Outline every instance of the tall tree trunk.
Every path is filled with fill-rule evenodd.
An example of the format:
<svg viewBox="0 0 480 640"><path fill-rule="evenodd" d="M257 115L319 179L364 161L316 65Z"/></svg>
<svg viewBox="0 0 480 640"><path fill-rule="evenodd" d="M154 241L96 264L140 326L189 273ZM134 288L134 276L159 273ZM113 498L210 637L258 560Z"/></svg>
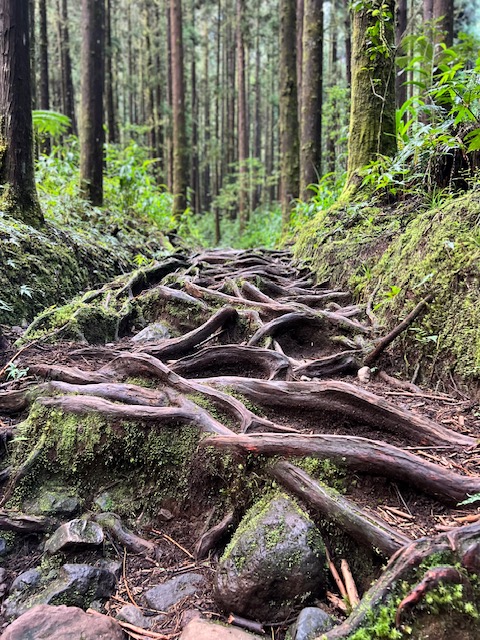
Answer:
<svg viewBox="0 0 480 640"><path fill-rule="evenodd" d="M396 43L397 53L403 54L401 43L407 32L407 0L398 0L396 10ZM402 69L397 68L396 79L396 90L397 106L401 107L407 99L406 72ZM408 117L406 113L404 117Z"/></svg>
<svg viewBox="0 0 480 640"><path fill-rule="evenodd" d="M297 92L296 61L295 47L291 44L296 42L296 0L280 0L280 143L281 165L281 194L282 216L284 226L288 226L293 200L299 197L299 134Z"/></svg>
<svg viewBox="0 0 480 640"><path fill-rule="evenodd" d="M186 198L188 183L188 158L186 138L185 107L184 68L182 23L182 7L181 0L170 0L171 21L172 75L173 136L173 185L174 203L173 207L174 215L178 216L182 214L188 204Z"/></svg>
<svg viewBox="0 0 480 640"><path fill-rule="evenodd" d="M253 155L260 165L261 161L261 134L262 130L261 117L261 99L262 95L260 78L261 70L260 26L261 28L260 11L260 3L258 3L256 10L256 32L255 55L255 94L254 111L253 134L254 140ZM251 208L253 212L259 206L261 194L261 186L258 180L254 183Z"/></svg>
<svg viewBox="0 0 480 640"><path fill-rule="evenodd" d="M238 210L240 227L240 234L244 231L248 215L247 209L248 207L247 184L248 169L247 165L248 151L247 105L246 100L245 73L245 49L243 32L244 26L244 0L237 0L236 4L237 24L236 32L237 50L237 82L238 104L238 155L239 177L239 206Z"/></svg>
<svg viewBox="0 0 480 640"><path fill-rule="evenodd" d="M216 43L216 80L217 88L215 100L215 146L216 150L215 155L214 180L214 196L218 196L221 188L221 161L222 157L219 144L221 125L221 98L219 89L221 81L222 57L221 39L222 29L222 23L221 19L222 15L222 0L218 0L217 6ZM221 239L221 216L218 204L215 204L214 242L217 246Z"/></svg>
<svg viewBox="0 0 480 640"><path fill-rule="evenodd" d="M166 66L163 61L160 50L160 42L164 42L163 29L160 31L161 19L160 5L155 3L154 8L155 22L158 28L155 49L155 67L156 71L155 78L155 125L156 133L155 138L157 146L156 151L156 157L159 158L160 166L159 174L161 183L166 180L164 143L164 127L163 120L164 106L163 108L164 85L161 80L165 78L165 70Z"/></svg>
<svg viewBox="0 0 480 640"><path fill-rule="evenodd" d="M451 47L453 45L454 25L454 5L453 0L433 0L433 19L441 33L438 37L438 42L443 42L447 47Z"/></svg>
<svg viewBox="0 0 480 640"><path fill-rule="evenodd" d="M197 88L196 48L196 36L194 35L195 25L195 0L191 0L191 4L190 8L191 14L191 27L192 31L191 44L191 65L190 70L191 84L190 88L191 94L191 159L191 179L192 199L191 203L192 211L197 213L202 210L201 195L201 176L199 168L199 137L198 128L199 110Z"/></svg>
<svg viewBox="0 0 480 640"><path fill-rule="evenodd" d="M58 0L57 4L59 19L59 46L60 50L61 82L62 108L63 113L69 117L71 121L71 130L73 134L77 134L77 127L75 109L75 101L73 80L72 73L72 66L70 50L70 43L67 0Z"/></svg>
<svg viewBox="0 0 480 640"><path fill-rule="evenodd" d="M103 176L104 114L103 105L104 83L104 66L105 62L104 49L104 30L105 6L103 1L95 0L82 0L82 40L81 63L82 70L81 85L80 153L80 190L83 197L95 206L101 206L103 202Z"/></svg>
<svg viewBox="0 0 480 640"><path fill-rule="evenodd" d="M28 2L15 0L0 0L0 20L1 36L0 51L2 63L0 69L0 182L4 187L0 207L27 224L38 227L44 222L39 203L36 189L34 171L31 81Z"/></svg>
<svg viewBox="0 0 480 640"><path fill-rule="evenodd" d="M345 42L346 68L346 80L347 86L351 86L352 74L352 30L349 0L344 0L344 20Z"/></svg>
<svg viewBox="0 0 480 640"><path fill-rule="evenodd" d="M338 26L336 13L337 1L333 0L331 7L329 26L330 44L329 48L328 81L330 88L334 87L337 83L337 62L338 58L337 35ZM327 172L333 174L336 170L336 138L338 134L339 126L339 120L337 110L332 110L330 126L326 133L326 150Z"/></svg>
<svg viewBox="0 0 480 640"><path fill-rule="evenodd" d="M212 160L211 147L211 121L210 112L212 107L211 102L210 87L209 40L209 31L207 25L203 39L204 45L204 99L203 103L205 130L204 135L204 152L205 162L203 176L203 182L204 188L203 199L205 210L210 212L211 202L211 164Z"/></svg>
<svg viewBox="0 0 480 640"><path fill-rule="evenodd" d="M36 109L37 102L36 77L36 29L35 31L36 20L35 16L36 12L36 0L28 0L29 4L29 18L30 52L31 83L32 101L32 108Z"/></svg>
<svg viewBox="0 0 480 640"><path fill-rule="evenodd" d="M304 27L305 4L305 0L297 0L296 27L296 53L297 59L296 63L297 75L297 85L298 107L298 116L299 122L301 121L302 105L302 92L303 70L303 49Z"/></svg>
<svg viewBox="0 0 480 640"><path fill-rule="evenodd" d="M301 109L300 136L300 195L303 200L307 200L310 196L309 185L318 182L321 171L321 163L322 149L321 140L322 118L323 53L323 0L305 0L303 39L303 73Z"/></svg>
<svg viewBox="0 0 480 640"><path fill-rule="evenodd" d="M352 76L350 122L348 146L348 157L347 180L343 197L348 198L358 187L361 181L359 170L380 155L392 156L396 152L395 107L394 12L394 1L373 0L373 5L366 8L361 8L353 13L352 56ZM371 40L371 30L376 28L379 17L374 13L376 9L380 12L385 10L389 19L385 19L382 26L382 35L379 41ZM387 9L381 9L381 4L387 4Z"/></svg>
<svg viewBox="0 0 480 640"><path fill-rule="evenodd" d="M105 44L106 53L105 60L105 97L107 120L108 142L113 143L118 142L118 138L114 92L113 61L112 30L112 0L106 0L105 36L106 39Z"/></svg>
<svg viewBox="0 0 480 640"><path fill-rule="evenodd" d="M40 109L47 111L50 109L49 71L48 42L47 11L46 0L39 0L39 44L38 48L39 56L39 81L38 85L39 93L39 100L38 104ZM48 136L42 139L40 146L42 153L49 154L51 150L51 142Z"/></svg>

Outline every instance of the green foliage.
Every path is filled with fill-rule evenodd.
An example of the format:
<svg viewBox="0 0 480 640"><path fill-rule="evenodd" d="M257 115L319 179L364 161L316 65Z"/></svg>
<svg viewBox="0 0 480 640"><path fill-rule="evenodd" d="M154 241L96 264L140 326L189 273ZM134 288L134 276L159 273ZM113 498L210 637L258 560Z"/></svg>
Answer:
<svg viewBox="0 0 480 640"><path fill-rule="evenodd" d="M49 136L53 138L58 138L67 132L71 126L71 122L68 117L58 112L46 110L32 110L32 120L35 133L41 136Z"/></svg>
<svg viewBox="0 0 480 640"><path fill-rule="evenodd" d="M18 380L22 378L27 376L29 368L19 368L15 363L11 362L5 367L5 372L7 375L7 380Z"/></svg>

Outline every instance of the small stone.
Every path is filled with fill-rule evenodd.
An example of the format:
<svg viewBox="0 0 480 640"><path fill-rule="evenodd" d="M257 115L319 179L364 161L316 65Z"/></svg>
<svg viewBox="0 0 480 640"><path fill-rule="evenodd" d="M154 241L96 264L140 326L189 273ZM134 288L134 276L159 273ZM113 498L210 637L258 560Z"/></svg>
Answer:
<svg viewBox="0 0 480 640"><path fill-rule="evenodd" d="M0 599L4 596L8 589L7 578L7 573L6 569L2 567L1 569L0 567Z"/></svg>
<svg viewBox="0 0 480 640"><path fill-rule="evenodd" d="M10 593L17 592L21 592L36 586L40 583L41 578L41 574L39 570L35 569L30 569L18 575L12 583L10 589Z"/></svg>
<svg viewBox="0 0 480 640"><path fill-rule="evenodd" d="M153 341L158 340L167 339L171 337L170 331L167 326L161 323L152 323L145 328L132 338L132 341L137 342Z"/></svg>
<svg viewBox="0 0 480 640"><path fill-rule="evenodd" d="M158 616L144 616L139 608L138 608L133 605L125 605L117 612L116 618L119 620L147 630L151 628L154 622L158 620Z"/></svg>
<svg viewBox="0 0 480 640"><path fill-rule="evenodd" d="M19 617L16 621L9 625L1 636L0 640L121 640L125 640L125 635L120 625L111 618L100 614L88 614L76 607L37 605Z"/></svg>
<svg viewBox="0 0 480 640"><path fill-rule="evenodd" d="M97 496L94 500L94 504L103 512L109 512L114 510L114 502L112 496L107 492L103 492Z"/></svg>
<svg viewBox="0 0 480 640"><path fill-rule="evenodd" d="M203 589L206 580L202 574L194 573L187 573L176 576L168 581L149 590L145 594L146 601L149 607L158 611L166 611L172 606L185 597L191 595Z"/></svg>
<svg viewBox="0 0 480 640"><path fill-rule="evenodd" d="M370 381L371 375L371 371L370 367L366 366L364 366L359 369L357 373L358 380L362 383L366 384Z"/></svg>
<svg viewBox="0 0 480 640"><path fill-rule="evenodd" d="M166 522L171 521L174 517L174 515L167 509L163 508L159 510L158 515L159 519Z"/></svg>
<svg viewBox="0 0 480 640"><path fill-rule="evenodd" d="M292 640L314 640L319 634L327 632L336 625L336 621L329 615L321 609L317 607L307 607L301 611L295 623L291 628L291 632Z"/></svg>
<svg viewBox="0 0 480 640"><path fill-rule="evenodd" d="M251 634L232 626L228 626L204 620L196 619L188 623L188 624L183 630L179 640L259 640L266 637Z"/></svg>
<svg viewBox="0 0 480 640"><path fill-rule="evenodd" d="M6 555L8 552L7 544L6 540L2 537L0 535L0 556Z"/></svg>
<svg viewBox="0 0 480 640"><path fill-rule="evenodd" d="M104 537L103 530L97 523L81 519L76 519L64 524L58 528L45 545L45 551L51 554L77 547L95 547L102 544Z"/></svg>

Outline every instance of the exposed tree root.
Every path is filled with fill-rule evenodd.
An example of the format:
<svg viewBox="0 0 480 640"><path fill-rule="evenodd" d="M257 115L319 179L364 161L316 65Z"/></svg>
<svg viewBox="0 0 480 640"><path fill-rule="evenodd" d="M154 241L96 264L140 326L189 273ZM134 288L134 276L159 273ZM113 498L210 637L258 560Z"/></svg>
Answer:
<svg viewBox="0 0 480 640"><path fill-rule="evenodd" d="M389 563L382 575L372 587L364 595L359 605L345 622L323 635L321 639L332 640L346 639L367 623L368 618L372 616L372 612L378 612L380 607L390 602L392 598L392 593L401 582L411 580L414 570L419 568L421 563L433 554L449 554L452 558L452 566L457 562L469 572L476 573L480 567L480 524L476 523L430 538L422 538L402 548L391 558ZM400 611L399 618L405 606Z"/></svg>
<svg viewBox="0 0 480 640"><path fill-rule="evenodd" d="M298 457L308 456L331 460L340 465L361 472L389 478L412 485L448 504L456 504L471 494L480 493L480 476L463 476L406 451L382 442L351 436L319 435L299 435L262 434L245 436L238 435L230 436L221 436L205 440L202 444L240 452L271 456Z"/></svg>
<svg viewBox="0 0 480 640"><path fill-rule="evenodd" d="M361 509L353 503L343 497L335 490L322 485L315 481L301 469L285 461L275 463L270 472L275 479L291 492L311 507L317 510L328 520L334 521L339 527L347 532L360 543L378 550L388 557L410 542L411 540L401 532L396 530L376 516Z"/></svg>
<svg viewBox="0 0 480 640"><path fill-rule="evenodd" d="M62 364L37 364L22 360L29 368L29 379L0 390L0 412L15 415L25 410L34 401L46 408L82 416L93 413L116 424L122 421L140 422L147 433L169 427L174 435L186 424L211 435L201 440L198 455L212 455L207 446L243 455L270 456L274 459L261 467L268 485L273 479L326 521L332 521L356 540L388 557L395 554L382 578L369 591L346 622L326 634L326 638L346 638L367 623L369 611L387 602L401 579L411 579L415 568L433 552L449 551L464 569L446 569L415 577L416 587L398 603L397 626L440 580L469 585L465 572L480 572L480 524L460 528L446 535L412 541L404 532L310 477L305 471L280 458L311 457L326 459L353 472L384 477L448 504L455 504L472 494L480 493L480 476L460 474L389 443L392 433L398 441L426 445L449 445L456 453L476 445L476 438L455 431L353 384L340 380L316 380L356 373L362 363L372 364L400 332L409 326L429 301L425 298L397 328L374 345L377 327L369 326L364 307L349 303L351 294L314 284L309 273L292 265L289 253L221 250L198 253L189 261L179 255L88 294L81 299L82 309L91 304L113 313L119 335L129 335L132 329L161 319L174 333L197 327L177 337L134 344L128 338L117 344L71 350L69 362L91 357L106 364L95 370ZM116 514L100 514L95 518L121 544L134 553L156 557L158 546L128 530ZM47 429L15 468L5 466L0 481L8 480L0 505L4 505L47 447ZM231 512L200 536L195 549L196 559L205 558L223 539L240 514ZM48 529L52 522L3 511L0 515L0 529L39 532ZM15 427L2 425L3 440L15 433ZM356 437L357 430L373 433L374 439ZM47 311L42 318L49 323L52 315ZM352 435L336 435L340 429ZM42 319L32 326L41 327Z"/></svg>

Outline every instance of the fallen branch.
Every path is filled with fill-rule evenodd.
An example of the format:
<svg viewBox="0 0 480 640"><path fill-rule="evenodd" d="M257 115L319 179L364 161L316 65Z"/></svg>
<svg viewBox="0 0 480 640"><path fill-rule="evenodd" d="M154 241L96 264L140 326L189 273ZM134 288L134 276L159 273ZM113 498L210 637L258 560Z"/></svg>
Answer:
<svg viewBox="0 0 480 640"><path fill-rule="evenodd" d="M378 343L374 349L364 358L364 366L372 366L389 345L404 331L408 328L424 309L433 299L433 294L428 294L423 300L419 302L413 310L407 315L405 319L383 338Z"/></svg>

